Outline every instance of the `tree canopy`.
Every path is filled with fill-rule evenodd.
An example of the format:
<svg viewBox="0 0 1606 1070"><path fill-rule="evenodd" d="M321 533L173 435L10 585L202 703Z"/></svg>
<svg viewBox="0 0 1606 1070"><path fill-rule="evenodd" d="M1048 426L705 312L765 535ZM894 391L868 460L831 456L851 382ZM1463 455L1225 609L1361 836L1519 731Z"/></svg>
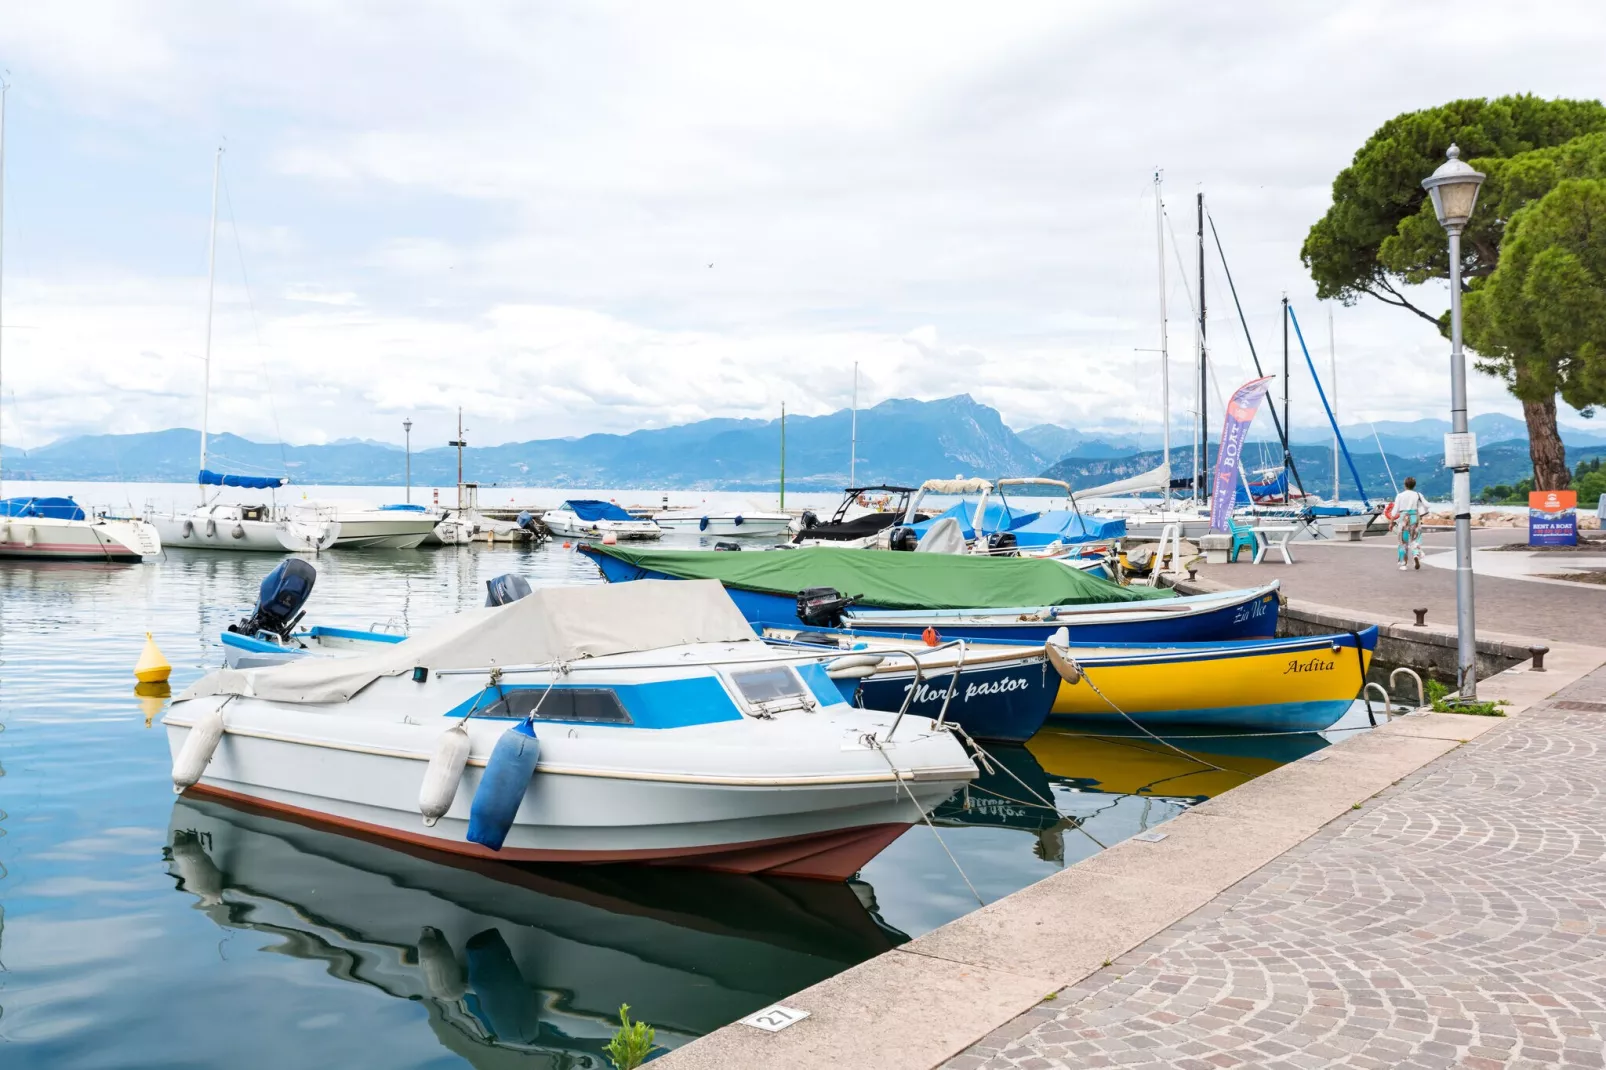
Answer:
<svg viewBox="0 0 1606 1070"><path fill-rule="evenodd" d="M1606 221L1597 217L1593 185L1606 182L1606 106L1597 101L1544 100L1526 95L1486 100L1463 100L1395 117L1378 129L1334 180L1332 207L1310 230L1301 252L1322 297L1352 304L1365 294L1412 312L1448 334L1448 315L1435 315L1413 304L1407 288L1449 274L1447 241L1420 182L1442 163L1448 145L1459 144L1462 157L1487 176L1475 211L1462 237L1462 283L1468 294L1466 341L1482 358L1478 369L1502 377L1523 404L1537 486L1546 489L1566 488L1570 477L1556 423L1556 394L1582 410L1606 402L1606 373L1600 369L1604 321L1591 304L1606 276L1597 263L1606 237ZM1520 261L1497 283L1519 231L1525 229ZM1557 200L1541 212L1537 207L1554 194ZM1517 223L1533 208L1526 229Z"/></svg>

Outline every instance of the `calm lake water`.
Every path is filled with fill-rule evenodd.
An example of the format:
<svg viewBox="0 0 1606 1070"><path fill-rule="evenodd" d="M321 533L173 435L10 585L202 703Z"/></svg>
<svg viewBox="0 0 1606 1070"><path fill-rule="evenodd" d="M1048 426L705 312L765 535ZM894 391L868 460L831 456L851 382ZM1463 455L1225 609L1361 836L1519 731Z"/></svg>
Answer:
<svg viewBox="0 0 1606 1070"><path fill-rule="evenodd" d="M5 563L0 579L0 1068L314 1066L608 1068L603 1049L620 1003L656 1027L659 1044L672 1048L969 911L976 904L928 828L917 825L844 886L631 867L520 867L452 862L171 794L163 699L135 694L131 669L149 629L174 666L174 692L220 663L219 631L248 611L273 556L176 551L146 566ZM1230 772L1207 770L1147 741L1046 731L1026 748L996 748L1003 765L1057 807L1045 810L1007 773L990 776L937 813L941 834L985 899L999 898L1261 772L1327 744L1322 737L1193 740L1187 744ZM323 555L310 616L321 623L363 626L390 620L414 631L483 600L485 579L513 570L543 584L600 582L595 568L581 555L552 546L536 550L486 547Z"/></svg>

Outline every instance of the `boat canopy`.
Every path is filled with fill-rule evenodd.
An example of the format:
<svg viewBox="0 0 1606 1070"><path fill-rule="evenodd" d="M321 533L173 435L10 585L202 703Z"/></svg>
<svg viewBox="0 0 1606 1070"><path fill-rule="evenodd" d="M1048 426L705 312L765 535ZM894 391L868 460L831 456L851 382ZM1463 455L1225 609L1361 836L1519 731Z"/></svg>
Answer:
<svg viewBox="0 0 1606 1070"><path fill-rule="evenodd" d="M400 511L420 513L424 513L428 511L427 507L422 504L414 503L397 503L395 504L387 504L379 506L380 511Z"/></svg>
<svg viewBox="0 0 1606 1070"><path fill-rule="evenodd" d="M198 474L198 483L202 485L224 486L253 489L274 489L289 484L289 477L264 477L218 473L203 468Z"/></svg>
<svg viewBox="0 0 1606 1070"><path fill-rule="evenodd" d="M647 571L684 579L717 579L729 587L791 597L810 587L831 587L856 598L861 606L890 609L960 609L1132 602L1175 596L1171 590L1121 586L1046 559L911 553L822 546L784 550L743 552L644 550L604 545L583 547L585 553L609 556Z"/></svg>
<svg viewBox="0 0 1606 1070"><path fill-rule="evenodd" d="M564 502L562 508L568 509L581 519L587 521L609 520L616 521L631 521L636 519L615 503L598 500L569 500Z"/></svg>
<svg viewBox="0 0 1606 1070"><path fill-rule="evenodd" d="M1027 547L1047 546L1053 543L1075 544L1120 538L1126 534L1126 522L1124 518L1088 516L1072 510L1061 510L1042 513L1029 521L1011 529L1018 546Z"/></svg>
<svg viewBox="0 0 1606 1070"><path fill-rule="evenodd" d="M1171 487L1171 471L1168 463L1163 462L1158 467L1142 474L1098 486L1075 491L1072 497L1078 499L1114 496L1152 491L1164 492Z"/></svg>
<svg viewBox="0 0 1606 1070"><path fill-rule="evenodd" d="M245 670L224 669L205 676L180 695L178 701L223 694L300 704L343 703L380 677L404 675L419 666L436 671L548 664L694 643L761 642L720 584L644 581L625 584L542 588L506 605L465 610L437 627L374 653L346 657L300 658L281 665Z"/></svg>
<svg viewBox="0 0 1606 1070"><path fill-rule="evenodd" d="M1035 518L1038 513L1017 511L1009 507L1007 503L994 500L982 505L982 529L988 532L1012 529ZM975 518L976 506L968 502L961 502L928 520L910 525L922 536L939 520L951 518L957 522L964 538L969 541L977 537Z"/></svg>
<svg viewBox="0 0 1606 1070"><path fill-rule="evenodd" d="M82 508L69 497L17 497L0 500L0 515L23 518L27 517L72 520L85 520L86 516Z"/></svg>

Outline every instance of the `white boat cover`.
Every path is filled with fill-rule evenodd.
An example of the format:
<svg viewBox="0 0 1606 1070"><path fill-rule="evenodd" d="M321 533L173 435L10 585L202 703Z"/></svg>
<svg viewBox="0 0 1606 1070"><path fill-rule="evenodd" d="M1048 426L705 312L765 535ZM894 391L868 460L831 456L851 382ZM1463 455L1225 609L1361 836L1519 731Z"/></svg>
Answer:
<svg viewBox="0 0 1606 1070"><path fill-rule="evenodd" d="M919 489L942 495L956 495L975 494L992 490L992 485L988 480L980 478L956 478L954 479L933 479L925 481Z"/></svg>
<svg viewBox="0 0 1606 1070"><path fill-rule="evenodd" d="M1163 463L1156 468L1146 473L1094 487L1075 491L1072 497L1078 499L1101 497L1107 497L1153 490L1162 491L1169 489L1171 477L1169 463Z"/></svg>
<svg viewBox="0 0 1606 1070"><path fill-rule="evenodd" d="M926 552L952 554L964 554L967 550L966 540L957 518L950 516L944 516L934 521L919 541L916 548L916 552Z"/></svg>
<svg viewBox="0 0 1606 1070"><path fill-rule="evenodd" d="M281 665L245 670L224 669L205 676L189 687L176 701L219 695L237 695L299 704L344 703L379 677L407 674L420 665L433 671L499 666L534 665L698 643L761 641L717 580L659 581L643 580L629 583L537 589L509 605L466 610L435 628L371 654L342 657L306 657Z"/></svg>

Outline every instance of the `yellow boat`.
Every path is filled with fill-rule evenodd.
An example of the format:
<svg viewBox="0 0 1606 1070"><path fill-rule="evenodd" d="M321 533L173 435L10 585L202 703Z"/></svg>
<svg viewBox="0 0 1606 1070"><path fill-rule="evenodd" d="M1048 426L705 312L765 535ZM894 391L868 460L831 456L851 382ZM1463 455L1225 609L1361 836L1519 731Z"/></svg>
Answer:
<svg viewBox="0 0 1606 1070"><path fill-rule="evenodd" d="M1211 798L1290 761L1328 745L1321 736L1300 737L1298 746L1291 747L1285 738L1256 754L1219 753L1233 748L1227 740L1193 740L1175 736L1168 741L1220 769L1209 768L1148 737L1088 734L1049 726L1025 745L1048 775L1078 782L1078 787L1103 793L1199 799Z"/></svg>
<svg viewBox="0 0 1606 1070"><path fill-rule="evenodd" d="M1360 632L1299 638L1112 647L1064 647L1049 643L1050 659L1061 672L1062 682L1049 716L1061 724L1123 721L1122 713L1144 726L1171 725L1276 732L1316 732L1332 726L1359 697L1377 640L1376 626Z"/></svg>

